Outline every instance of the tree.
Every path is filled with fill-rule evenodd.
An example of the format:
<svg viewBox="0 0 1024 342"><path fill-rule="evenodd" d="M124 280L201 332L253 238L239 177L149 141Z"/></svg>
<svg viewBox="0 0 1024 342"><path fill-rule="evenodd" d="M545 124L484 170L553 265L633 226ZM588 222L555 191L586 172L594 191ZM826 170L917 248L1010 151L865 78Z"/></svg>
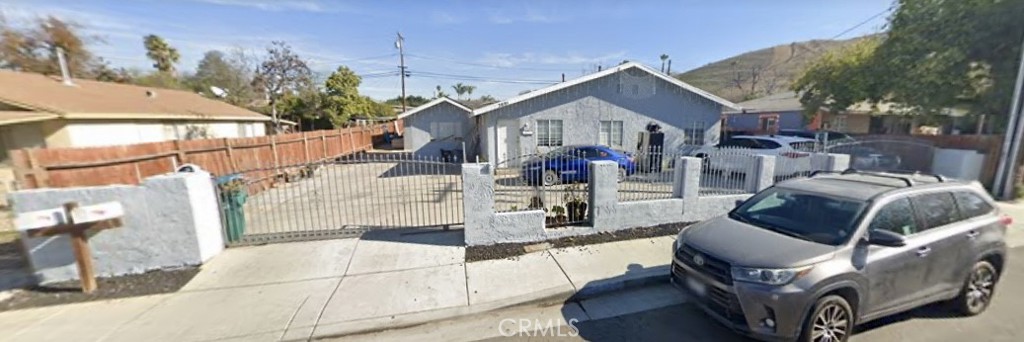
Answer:
<svg viewBox="0 0 1024 342"><path fill-rule="evenodd" d="M359 116L374 117L393 116L394 112L389 105L379 103L368 97L359 94L358 89L362 79L354 71L344 66L340 66L328 77L324 84L324 110L333 124L339 126L348 122L352 117Z"/></svg>
<svg viewBox="0 0 1024 342"><path fill-rule="evenodd" d="M250 59L244 50L239 49L228 55L220 51L214 50L206 52L198 64L195 74L189 82L194 90L210 97L220 98L229 103L236 105L245 105L256 99L251 81L253 76ZM227 92L220 95L213 93L211 87L217 87Z"/></svg>
<svg viewBox="0 0 1024 342"><path fill-rule="evenodd" d="M179 61L180 56L177 50L171 46L162 38L156 35L151 34L144 37L144 46L146 50L146 54L148 58L154 61L153 67L163 73L173 74L175 70L174 65Z"/></svg>
<svg viewBox="0 0 1024 342"><path fill-rule="evenodd" d="M484 95L479 98L479 100L482 102L487 103L491 103L498 102L498 100L497 99L490 95Z"/></svg>
<svg viewBox="0 0 1024 342"><path fill-rule="evenodd" d="M899 0L897 9L889 19L890 30L874 48L860 47L856 58L829 56L810 67L794 85L794 89L805 93L801 101L810 109L821 104L840 111L846 103L891 101L900 104L914 113L928 115L940 113L950 108L963 108L976 115L994 114L1005 115L1008 110L1020 56L1021 41L1024 36L1024 21L1018 20L1024 12L1024 2L999 0Z"/></svg>
<svg viewBox="0 0 1024 342"><path fill-rule="evenodd" d="M438 98L445 97L449 96L447 94L443 92L442 88L440 85L436 85L436 90L434 98Z"/></svg>
<svg viewBox="0 0 1024 342"><path fill-rule="evenodd" d="M255 76L253 82L254 87L264 93L269 100L273 119L277 125L277 112L276 103L286 92L304 89L311 84L312 74L306 62L290 49L289 45L281 41L273 41L266 51L266 55L255 71Z"/></svg>
<svg viewBox="0 0 1024 342"><path fill-rule="evenodd" d="M466 85L460 82L452 86L453 90L456 92L459 99L462 99L464 94L471 95L476 88L476 86Z"/></svg>
<svg viewBox="0 0 1024 342"><path fill-rule="evenodd" d="M661 72L664 73L666 72L666 63L669 57L670 56L666 54L662 54L660 55L661 65Z"/></svg>
<svg viewBox="0 0 1024 342"><path fill-rule="evenodd" d="M6 21L0 18L0 68L29 72L48 74L60 74L60 69L56 52L57 48L63 49L68 66L73 75L83 78L93 78L96 73L106 67L105 63L95 57L93 53L87 48L88 43L98 40L97 38L80 34L81 26L74 22L64 21L52 16L37 19L31 27L19 29L9 25Z"/></svg>
<svg viewBox="0 0 1024 342"><path fill-rule="evenodd" d="M431 100L421 96L415 95L407 95L406 98L406 102L408 106L412 107L416 107L425 104ZM396 106L401 105L401 96L397 96L395 97L384 101L385 104Z"/></svg>

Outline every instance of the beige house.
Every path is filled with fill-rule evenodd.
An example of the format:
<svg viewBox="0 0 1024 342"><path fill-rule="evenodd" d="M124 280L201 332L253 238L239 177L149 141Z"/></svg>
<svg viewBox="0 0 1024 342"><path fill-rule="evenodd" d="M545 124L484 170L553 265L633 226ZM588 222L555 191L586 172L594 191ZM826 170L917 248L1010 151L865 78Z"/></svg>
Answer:
<svg viewBox="0 0 1024 342"><path fill-rule="evenodd" d="M87 147L129 144L184 139L250 137L265 135L267 124L271 120L268 116L199 95L192 92L77 79L65 83L61 78L31 73L0 71L0 194L8 187L13 177L7 150L38 147Z"/></svg>

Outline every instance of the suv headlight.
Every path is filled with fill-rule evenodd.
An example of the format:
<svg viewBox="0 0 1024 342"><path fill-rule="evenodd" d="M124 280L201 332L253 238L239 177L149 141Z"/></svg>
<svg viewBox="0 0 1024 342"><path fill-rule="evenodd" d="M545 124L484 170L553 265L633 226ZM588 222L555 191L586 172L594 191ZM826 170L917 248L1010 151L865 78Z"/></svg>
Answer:
<svg viewBox="0 0 1024 342"><path fill-rule="evenodd" d="M731 267L731 273L734 280L738 281L771 285L785 285L800 277L809 273L813 267L808 266L804 267L783 269L767 269L757 268Z"/></svg>

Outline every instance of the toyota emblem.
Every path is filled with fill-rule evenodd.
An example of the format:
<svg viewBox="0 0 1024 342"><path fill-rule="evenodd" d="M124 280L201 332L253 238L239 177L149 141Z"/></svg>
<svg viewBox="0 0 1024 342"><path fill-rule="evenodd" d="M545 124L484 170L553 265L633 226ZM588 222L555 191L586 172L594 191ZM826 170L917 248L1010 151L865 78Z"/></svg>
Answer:
<svg viewBox="0 0 1024 342"><path fill-rule="evenodd" d="M700 255L698 254L693 257L693 261L696 265L701 266L703 266L705 262L704 258Z"/></svg>

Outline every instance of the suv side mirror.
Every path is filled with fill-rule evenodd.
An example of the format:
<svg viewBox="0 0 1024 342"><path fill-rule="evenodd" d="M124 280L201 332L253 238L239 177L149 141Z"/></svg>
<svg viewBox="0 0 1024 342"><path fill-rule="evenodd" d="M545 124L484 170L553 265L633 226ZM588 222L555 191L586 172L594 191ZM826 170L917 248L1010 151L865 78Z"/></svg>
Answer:
<svg viewBox="0 0 1024 342"><path fill-rule="evenodd" d="M743 200L736 200L735 203L735 207L737 208L742 205L745 201Z"/></svg>
<svg viewBox="0 0 1024 342"><path fill-rule="evenodd" d="M906 244L904 236L887 230L870 230L868 237L868 242L871 244L889 247L900 247Z"/></svg>

